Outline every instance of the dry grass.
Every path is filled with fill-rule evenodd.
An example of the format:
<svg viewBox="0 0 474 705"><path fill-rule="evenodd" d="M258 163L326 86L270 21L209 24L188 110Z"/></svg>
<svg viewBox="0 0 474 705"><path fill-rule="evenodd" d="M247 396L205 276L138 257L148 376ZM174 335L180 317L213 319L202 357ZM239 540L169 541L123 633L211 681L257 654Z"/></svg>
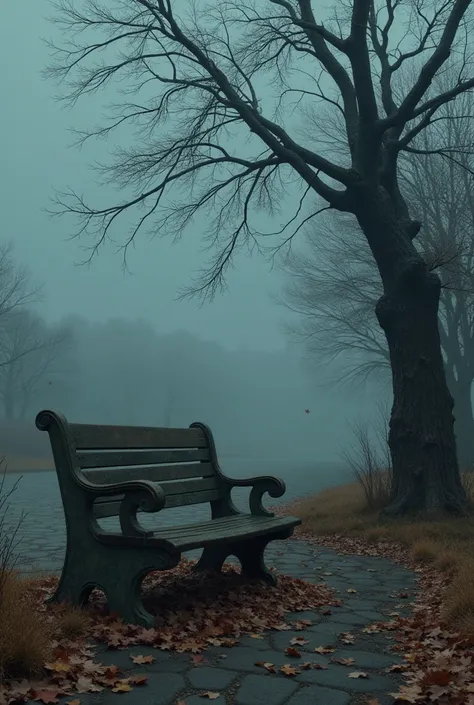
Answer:
<svg viewBox="0 0 474 705"><path fill-rule="evenodd" d="M6 469L6 473L20 473L40 471L51 470L54 468L54 463L51 457L34 457L18 455L5 455Z"/></svg>
<svg viewBox="0 0 474 705"><path fill-rule="evenodd" d="M20 678L34 676L40 674L51 653L51 628L46 619L44 614L39 612L36 605L32 603L27 593L27 583L11 572L4 580L0 597L0 678Z"/></svg>
<svg viewBox="0 0 474 705"><path fill-rule="evenodd" d="M90 625L90 617L79 607L70 606L64 609L57 617L57 628L62 636L67 639L73 639L84 635Z"/></svg>
<svg viewBox="0 0 474 705"><path fill-rule="evenodd" d="M85 635L90 624L91 617L78 607L57 604L54 609L46 612L38 609L38 604L32 598L31 587L38 582L38 578L24 578L11 571L4 581L3 589L0 595L0 679L13 678L17 679L41 676L44 670L44 664L50 660L53 640L74 639Z"/></svg>
<svg viewBox="0 0 474 705"><path fill-rule="evenodd" d="M431 564L438 569L452 575L452 582L446 592L443 616L451 625L474 634L474 517L423 521L398 519L394 521L379 520L378 512L367 507L367 490L359 481L339 487L331 488L299 502L296 513L303 521L303 529L319 536L339 535L360 538L372 544L380 540L387 540L397 543L410 550L413 559L422 564ZM470 501L474 506L474 477L472 473L462 473L462 480ZM379 473L379 479L371 483L371 487L381 486L383 495L390 481L389 473ZM379 502L375 496L375 506Z"/></svg>

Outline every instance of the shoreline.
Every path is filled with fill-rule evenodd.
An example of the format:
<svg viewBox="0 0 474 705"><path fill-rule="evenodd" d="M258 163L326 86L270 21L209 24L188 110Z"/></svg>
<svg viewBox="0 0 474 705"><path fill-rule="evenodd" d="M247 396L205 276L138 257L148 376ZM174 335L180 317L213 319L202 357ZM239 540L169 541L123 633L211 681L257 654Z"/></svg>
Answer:
<svg viewBox="0 0 474 705"><path fill-rule="evenodd" d="M4 475L11 475L15 474L19 475L44 472L55 472L55 467L52 459L38 458L13 457L9 458L5 456L3 466L0 466L0 478ZM286 461L279 458L270 458L240 457L222 455L220 459L221 468L225 471L224 465L228 461L233 461L245 463L251 462L257 466L259 462L271 463L274 462L279 465L283 462L288 464L303 463L329 466L336 466L341 467L341 464L335 461L308 459L295 459L294 457ZM275 468L275 472L279 472L280 468ZM261 474L257 472L258 468L256 467L256 474Z"/></svg>

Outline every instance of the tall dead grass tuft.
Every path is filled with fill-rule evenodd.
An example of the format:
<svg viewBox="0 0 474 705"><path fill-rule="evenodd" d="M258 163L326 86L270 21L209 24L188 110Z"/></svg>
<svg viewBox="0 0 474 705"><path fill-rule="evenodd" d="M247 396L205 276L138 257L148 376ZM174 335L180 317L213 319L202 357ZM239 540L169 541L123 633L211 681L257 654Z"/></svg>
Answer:
<svg viewBox="0 0 474 705"><path fill-rule="evenodd" d="M18 679L41 675L45 663L50 659L52 634L51 625L47 620L45 614L39 611L36 605L28 594L27 583L14 573L10 571L3 582L2 597L0 601L0 679Z"/></svg>
<svg viewBox="0 0 474 705"><path fill-rule="evenodd" d="M355 439L351 448L343 452L342 456L362 490L365 503L364 511L371 513L382 509L389 501L391 497L393 484L393 478L391 458L388 442L388 418L387 411L383 406L379 406L379 419L373 429L374 433L370 434L370 427L366 424L356 424L352 428Z"/></svg>

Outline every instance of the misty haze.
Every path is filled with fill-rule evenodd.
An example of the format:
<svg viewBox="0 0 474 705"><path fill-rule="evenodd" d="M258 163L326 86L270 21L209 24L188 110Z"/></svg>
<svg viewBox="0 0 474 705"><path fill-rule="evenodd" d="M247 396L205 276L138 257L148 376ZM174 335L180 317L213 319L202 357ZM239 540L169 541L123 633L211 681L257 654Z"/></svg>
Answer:
<svg viewBox="0 0 474 705"><path fill-rule="evenodd" d="M213 430L222 467L231 475L275 474L285 480L290 497L302 495L348 477L341 454L352 441L351 425L357 420L377 416L376 398L387 398L387 385L379 382L349 386L330 384L346 368L344 354L333 364L318 365L303 343L286 330L295 317L277 301L285 280L281 258L241 252L227 277L228 289L208 303L178 296L199 273L208 255L201 246L207 230L205 218L199 215L178 244L169 237L142 241L127 253L127 271L123 270L123 252L113 243L105 244L89 266L83 264L89 256L88 241L71 239L67 221L48 215L54 188L81 187L90 193L113 194L113 186L92 186L99 180L90 163L107 158L108 142L86 144L81 151L71 146L75 139L70 130L100 116L103 102L114 98L113 89L72 111L57 103L53 84L42 79L39 71L50 62L50 52L42 39L56 30L44 19L45 7L40 2L27 9L20 5L7 9L12 18L2 24L2 50L5 60L13 51L22 57L15 71L7 71L2 80L4 107L1 118L3 162L1 198L4 248L14 243L6 253L9 283L24 276L13 296L3 286L3 309L15 304L15 333L6 330L0 379L1 445L9 471L54 469L48 440L34 428L34 417L41 408L56 408L74 422L128 425L187 426L194 421L206 422ZM24 529L35 522L40 506L48 507L51 492L59 503L55 478L42 473L24 475L17 491L26 500L28 515ZM28 328L19 343L12 339L19 327L20 312L32 319L20 325ZM23 345L24 357L14 363L13 345ZM28 494L42 497L37 508L27 501ZM288 208L294 208L298 201L289 195ZM22 33L11 33L10 26L22 26ZM124 131L122 137L126 141L134 136ZM31 302L21 298L32 291Z"/></svg>
<svg viewBox="0 0 474 705"><path fill-rule="evenodd" d="M203 697L222 705L292 705L386 701L473 705L474 565L474 66L472 58L473 0L67 0L4 3L0 33L1 82L0 391L0 705L40 702L79 705L127 692L129 705L167 705L190 705ZM397 655L386 641L396 635Z"/></svg>

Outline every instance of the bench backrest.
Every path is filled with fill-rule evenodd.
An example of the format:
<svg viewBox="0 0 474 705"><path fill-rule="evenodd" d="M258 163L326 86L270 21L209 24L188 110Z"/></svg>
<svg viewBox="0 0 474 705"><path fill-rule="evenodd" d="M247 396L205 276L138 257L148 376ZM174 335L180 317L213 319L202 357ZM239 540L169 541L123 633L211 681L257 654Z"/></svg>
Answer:
<svg viewBox="0 0 474 705"><path fill-rule="evenodd" d="M63 415L46 410L37 415L36 424L40 430L48 430L54 457L66 515L68 511L67 504L71 494L70 476L75 472L81 472L90 482L100 484L112 484L129 480L144 479L159 482L165 491L166 501L165 508L190 505L219 500L223 496L211 430L203 424L197 424L187 428L162 428L80 424L68 423ZM98 518L118 515L122 495L97 498L94 505L94 515Z"/></svg>

